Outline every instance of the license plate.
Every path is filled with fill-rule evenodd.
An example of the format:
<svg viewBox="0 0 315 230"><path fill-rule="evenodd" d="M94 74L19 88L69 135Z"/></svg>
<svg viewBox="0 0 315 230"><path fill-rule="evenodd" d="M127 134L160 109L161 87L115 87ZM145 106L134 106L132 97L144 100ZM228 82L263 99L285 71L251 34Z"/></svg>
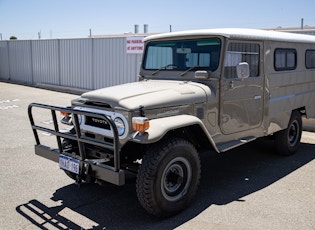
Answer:
<svg viewBox="0 0 315 230"><path fill-rule="evenodd" d="M77 174L79 174L79 171L80 161L76 159L63 155L60 155L59 158L59 164L60 168L71 172Z"/></svg>

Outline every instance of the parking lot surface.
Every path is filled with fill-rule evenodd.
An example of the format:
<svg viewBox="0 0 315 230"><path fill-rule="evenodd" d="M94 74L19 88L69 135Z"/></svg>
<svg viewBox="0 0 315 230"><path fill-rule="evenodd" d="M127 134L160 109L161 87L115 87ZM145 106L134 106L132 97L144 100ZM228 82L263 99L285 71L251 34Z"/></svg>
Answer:
<svg viewBox="0 0 315 230"><path fill-rule="evenodd" d="M202 176L200 186L196 198L189 208L176 216L166 219L160 219L149 215L142 209L137 200L134 180L130 179L125 186L121 187L109 184L102 186L94 184L77 187L55 163L34 154L34 140L27 114L27 107L32 102L45 103L53 105L69 105L71 100L77 97L76 95L0 82L0 118L1 124L0 155L1 164L0 169L0 197L1 201L0 224L0 229L160 229L315 229L315 133L309 128L303 132L302 141L299 151L293 156L285 157L274 154L273 143L270 139L258 140L225 153L201 152L202 170ZM308 125L312 126L312 121L307 121Z"/></svg>

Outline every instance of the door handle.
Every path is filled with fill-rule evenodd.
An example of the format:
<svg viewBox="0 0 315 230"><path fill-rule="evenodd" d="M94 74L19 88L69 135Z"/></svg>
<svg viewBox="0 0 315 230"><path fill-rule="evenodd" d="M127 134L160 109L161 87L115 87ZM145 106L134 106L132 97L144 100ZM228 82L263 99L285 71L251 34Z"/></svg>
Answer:
<svg viewBox="0 0 315 230"><path fill-rule="evenodd" d="M234 81L230 81L229 83L229 87L232 88L234 88Z"/></svg>
<svg viewBox="0 0 315 230"><path fill-rule="evenodd" d="M254 100L260 100L261 98L261 96L259 95L255 95L254 98Z"/></svg>

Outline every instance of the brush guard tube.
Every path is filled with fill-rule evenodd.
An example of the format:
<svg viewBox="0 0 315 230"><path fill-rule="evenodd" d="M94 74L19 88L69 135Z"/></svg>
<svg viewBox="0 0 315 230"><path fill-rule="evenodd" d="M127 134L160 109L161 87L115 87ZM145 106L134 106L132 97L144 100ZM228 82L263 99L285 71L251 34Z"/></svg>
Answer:
<svg viewBox="0 0 315 230"><path fill-rule="evenodd" d="M74 157L80 161L80 172L77 179L79 182L84 175L88 175L93 177L119 186L125 184L125 173L120 167L120 147L117 128L113 120L103 114L92 112L78 110L71 108L60 107L35 103L31 103L28 108L28 114L31 125L36 142L35 147L35 154L56 162L59 162L59 158L60 154L68 156L73 158L74 156L64 151L62 145L62 138L64 138L76 141L78 145L79 156ZM113 143L95 140L82 136L78 117L79 115L84 116L90 116L104 120L109 124L113 134ZM107 149L113 152L113 166L103 164L98 161L100 159L86 159L85 144L89 144ZM55 129L51 129L41 126L35 124L32 112L32 107L38 107L44 109L50 110L54 128ZM74 121L75 134L60 132L57 118L56 111L72 114ZM43 131L55 136L58 145L58 149L53 148L41 144L38 131Z"/></svg>

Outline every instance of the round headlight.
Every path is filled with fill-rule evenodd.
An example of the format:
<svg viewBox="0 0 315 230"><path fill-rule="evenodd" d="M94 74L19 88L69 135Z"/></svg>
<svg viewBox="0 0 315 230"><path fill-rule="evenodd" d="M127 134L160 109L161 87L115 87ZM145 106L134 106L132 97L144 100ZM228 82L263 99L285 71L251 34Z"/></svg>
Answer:
<svg viewBox="0 0 315 230"><path fill-rule="evenodd" d="M125 133L125 125L122 119L118 117L117 116L114 120L114 122L116 126L118 131L118 135L121 136Z"/></svg>

